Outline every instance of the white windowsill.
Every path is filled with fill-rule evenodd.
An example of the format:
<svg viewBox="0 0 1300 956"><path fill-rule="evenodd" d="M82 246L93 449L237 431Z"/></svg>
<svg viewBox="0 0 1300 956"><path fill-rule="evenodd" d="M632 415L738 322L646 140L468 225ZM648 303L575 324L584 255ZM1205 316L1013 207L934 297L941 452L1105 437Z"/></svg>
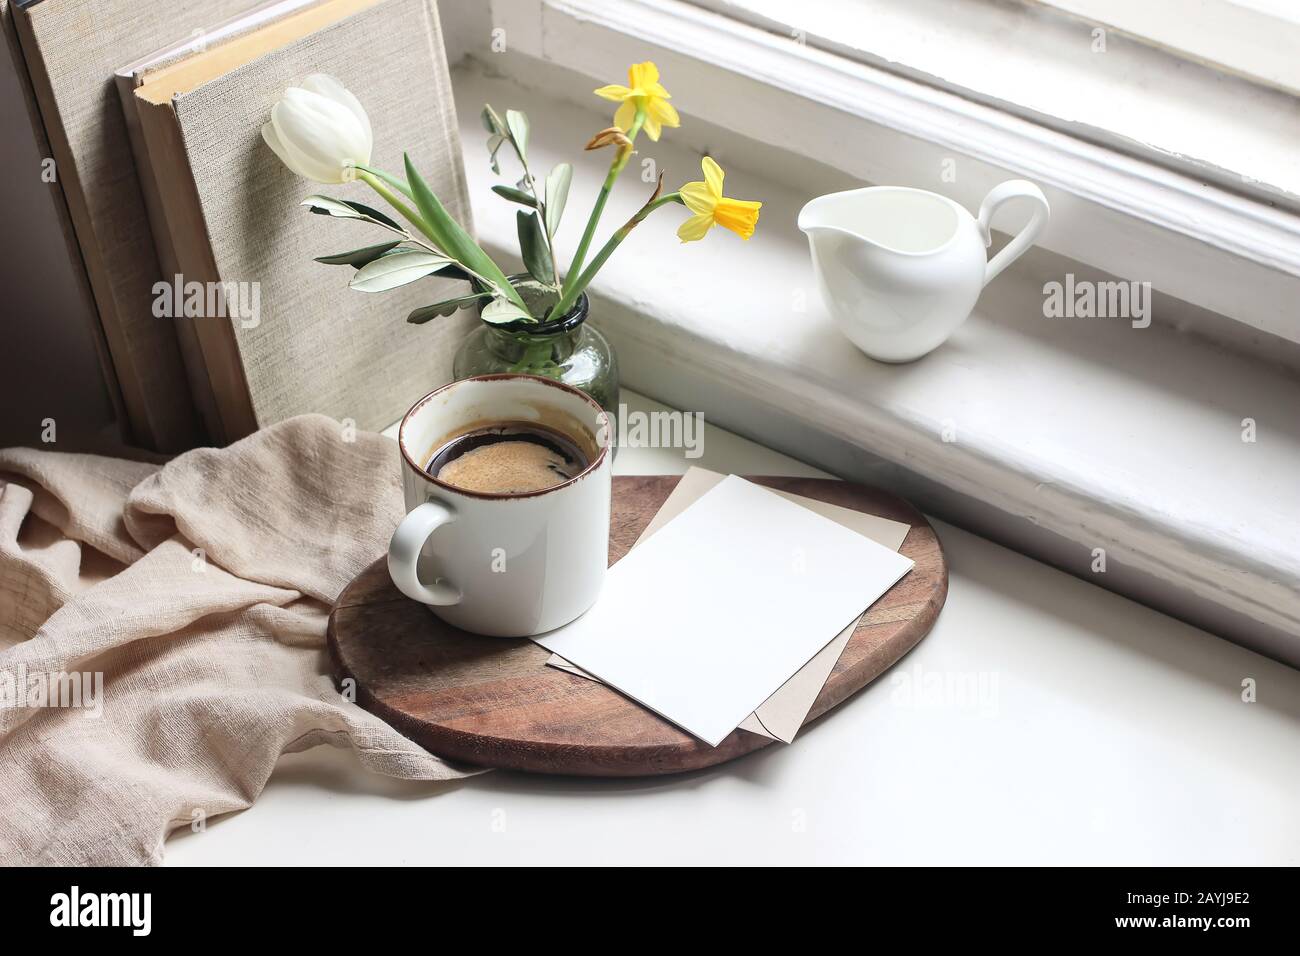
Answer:
<svg viewBox="0 0 1300 956"><path fill-rule="evenodd" d="M1040 251L1025 258L988 287L974 314L945 347L919 362L902 368L877 364L856 351L830 324L813 286L805 241L793 224L801 203L824 190L814 175L794 187L757 175L745 167L746 155L714 152L728 173L728 195L765 201L757 235L747 244L722 231L685 247L676 241L677 210L662 210L639 227L602 272L594 288L593 315L618 348L626 385L841 475L885 484L914 498L923 508L1292 663L1300 662L1300 436L1294 414L1300 392L1294 372L1264 365L1160 323L1139 331L1115 320L1049 320L1042 318L1042 276L1107 277ZM598 100L587 110L550 99L470 68L454 75L477 230L490 252L516 262L515 207L493 195L477 115L484 101L530 113L535 167L573 160L577 171L559 247L566 261L608 158L579 152L579 145L609 121ZM667 139L642 149L666 171L669 189L698 176L698 156ZM630 215L652 188L631 176L621 183L603 221L602 236ZM1258 422L1258 442L1241 442L1241 420L1250 416ZM1092 574L1094 548L1107 551L1106 574ZM946 424L956 426L956 443L941 440Z"/></svg>
<svg viewBox="0 0 1300 956"><path fill-rule="evenodd" d="M498 771L453 784L403 781L365 772L348 750L325 746L283 757L252 809L214 819L203 834L179 827L164 847L167 865L666 864L1295 865L1300 846L1293 796L1300 784L1295 701L1300 698L1300 673L1095 588L943 523L935 523L950 568L949 595L934 628L901 662L785 746L772 745L737 761L690 774L642 780L560 778ZM815 471L706 423L703 466L724 472L816 476ZM614 462L620 474L677 474L689 464L678 449L626 448ZM1249 677L1258 689L1257 703L1242 703L1241 684ZM630 408L649 412L657 406L629 393ZM807 827L791 828L796 809Z"/></svg>
<svg viewBox="0 0 1300 956"><path fill-rule="evenodd" d="M746 137L812 165L825 163L852 180L936 189L974 209L991 186L1010 177L1030 178L1043 188L1056 214L1039 240L1040 247L1124 278L1151 282L1156 289L1211 310L1228 323L1300 343L1300 213L1271 205L1259 184L1224 185L1224 171L1192 163L1175 168L967 97L924 81L813 48L676 0L493 0L448 9L453 56L469 55L532 88L585 104L593 86L623 80L628 63L651 58L658 63L687 124L673 138L702 151L715 143L700 139L701 122L712 136Z"/></svg>

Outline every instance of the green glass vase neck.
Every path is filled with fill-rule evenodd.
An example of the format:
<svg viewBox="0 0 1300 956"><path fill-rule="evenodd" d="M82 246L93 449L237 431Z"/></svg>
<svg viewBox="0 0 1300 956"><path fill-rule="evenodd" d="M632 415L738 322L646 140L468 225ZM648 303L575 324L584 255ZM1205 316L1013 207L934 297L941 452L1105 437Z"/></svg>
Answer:
<svg viewBox="0 0 1300 956"><path fill-rule="evenodd" d="M518 320L513 322L493 324L494 329L512 333L526 333L533 336L551 336L578 329L587 318L589 301L585 291L570 310L562 317L547 321ZM510 275L508 279L522 298L534 316L543 316L558 302L558 293L525 275Z"/></svg>
<svg viewBox="0 0 1300 956"><path fill-rule="evenodd" d="M581 320L561 328L561 323L549 323L518 330L504 328L485 323L486 343L491 350L507 361L518 362L544 351L553 362L562 363L569 358L576 347L582 324ZM547 325L556 326L548 330Z"/></svg>
<svg viewBox="0 0 1300 956"><path fill-rule="evenodd" d="M617 409L619 380L616 356L610 344L593 324L587 322L589 303L584 294L564 318L548 322L519 321L506 324L481 323L466 337L453 360L453 374L457 379L487 374L523 373L556 379L584 391L612 413ZM545 315L558 299L558 294L528 278L509 277L534 315Z"/></svg>
<svg viewBox="0 0 1300 956"><path fill-rule="evenodd" d="M540 322L519 321L502 324L485 323L485 344L502 359L514 365L521 363L532 366L539 361L562 363L568 360L577 346L581 328L588 315L588 300L585 293L565 316L550 321ZM541 314L554 305L558 295L526 275L511 275L509 279L536 315Z"/></svg>

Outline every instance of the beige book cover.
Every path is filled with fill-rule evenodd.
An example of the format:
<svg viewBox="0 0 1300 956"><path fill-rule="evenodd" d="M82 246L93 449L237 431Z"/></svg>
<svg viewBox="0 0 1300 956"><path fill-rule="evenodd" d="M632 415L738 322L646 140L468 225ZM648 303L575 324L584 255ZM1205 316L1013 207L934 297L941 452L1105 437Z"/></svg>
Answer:
<svg viewBox="0 0 1300 956"><path fill-rule="evenodd" d="M152 177L167 229L166 240L186 287L175 289L174 302L193 293L189 283L220 284L227 294L217 316L200 304L193 321L220 420L219 441L228 441L295 414L314 411L376 430L391 424L419 395L449 380L453 351L476 320L468 312L419 327L405 323L410 310L461 291L454 281L431 279L377 295L349 290L350 268L320 265L313 258L383 241L363 224L312 215L299 203L313 193L383 205L362 183L326 187L300 178L284 167L260 138L260 128L284 89L317 72L333 74L358 96L370 115L376 140L372 165L400 171L407 150L454 217L471 227L457 126L436 7L432 0L325 0L145 76L134 94L143 148L142 176Z"/></svg>
<svg viewBox="0 0 1300 956"><path fill-rule="evenodd" d="M203 440L203 431L193 403L174 325L153 315L153 286L161 275L125 127L112 82L114 70L126 62L257 5L256 0L23 0L13 5L12 14L96 304L134 440L155 449L170 451L190 447Z"/></svg>
<svg viewBox="0 0 1300 956"><path fill-rule="evenodd" d="M150 163L134 92L151 77L179 62L220 46L308 7L321 6L324 0L271 0L225 21L198 30L116 70L115 81L163 280L182 273L160 194L160 174L174 174L180 163L161 162L156 170ZM195 319L179 313L172 316L193 400L203 422L205 434L213 441L222 440L227 433L214 389L214 380L228 382L230 387L247 391L243 377L220 367L209 368L199 337L200 327ZM241 403L241 414L251 421L251 409L246 401ZM178 155L184 148L174 144L169 152ZM227 352L226 364L233 362L233 353ZM206 240L201 234L196 240L201 244Z"/></svg>

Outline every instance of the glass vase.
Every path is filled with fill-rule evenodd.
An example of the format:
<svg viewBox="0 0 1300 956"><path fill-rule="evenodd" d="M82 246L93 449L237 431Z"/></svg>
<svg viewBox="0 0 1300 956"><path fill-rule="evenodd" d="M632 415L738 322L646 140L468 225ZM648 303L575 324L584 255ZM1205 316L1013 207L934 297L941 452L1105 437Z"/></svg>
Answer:
<svg viewBox="0 0 1300 956"><path fill-rule="evenodd" d="M554 379L582 390L598 402L615 421L619 397L619 379L617 361L613 348L601 333L587 323L589 302L584 292L566 316L542 323L518 321L505 324L481 323L460 346L453 360L454 379L504 372L531 374ZM526 276L510 276L510 280L534 314L543 314L555 300L555 293Z"/></svg>

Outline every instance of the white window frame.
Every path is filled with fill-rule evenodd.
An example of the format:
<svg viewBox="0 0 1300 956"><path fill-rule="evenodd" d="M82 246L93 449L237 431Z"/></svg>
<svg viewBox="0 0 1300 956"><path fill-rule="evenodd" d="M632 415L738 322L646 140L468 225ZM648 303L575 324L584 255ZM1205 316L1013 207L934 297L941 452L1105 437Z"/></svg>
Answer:
<svg viewBox="0 0 1300 956"><path fill-rule="evenodd" d="M1280 13L1292 0L1198 0L1194 17L1188 17L1188 0L1030 0L1094 23L1098 23L1139 40L1172 51L1190 59L1294 95L1300 95L1300 8Z"/></svg>
<svg viewBox="0 0 1300 956"><path fill-rule="evenodd" d="M1299 24L1246 11L1227 0L994 0L686 0L690 4L795 41L957 94L1080 138L1300 213L1300 158L1293 147L1300 136L1300 108L1285 82L1300 70L1283 57L1276 41L1300 32ZM1271 45L1253 59L1246 56L1242 34L1252 27L1270 38ZM1228 11L1252 15L1257 23L1229 22ZM1275 78L1272 84L1249 75L1251 66ZM1222 35L1208 35L1207 22L1222 27ZM1211 56L1233 63L1232 68L1206 59ZM1152 14L1164 8L1167 20Z"/></svg>
<svg viewBox="0 0 1300 956"><path fill-rule="evenodd" d="M936 187L973 209L995 182L1015 175L1042 185L1055 212L1040 246L1121 277L1151 282L1155 288L1269 335L1300 344L1300 215L1255 196L1209 184L1204 176L1062 132L994 104L979 102L897 71L857 61L680 0L492 0L486 11L491 29L503 31L512 53L539 59L603 82L617 82L630 62L653 58L671 80L676 103L683 113L810 160L826 163L864 181ZM958 160L962 172L954 183L939 183L938 171L950 157ZM518 56L502 58L504 69L520 62ZM517 78L529 84L534 79L525 68Z"/></svg>

